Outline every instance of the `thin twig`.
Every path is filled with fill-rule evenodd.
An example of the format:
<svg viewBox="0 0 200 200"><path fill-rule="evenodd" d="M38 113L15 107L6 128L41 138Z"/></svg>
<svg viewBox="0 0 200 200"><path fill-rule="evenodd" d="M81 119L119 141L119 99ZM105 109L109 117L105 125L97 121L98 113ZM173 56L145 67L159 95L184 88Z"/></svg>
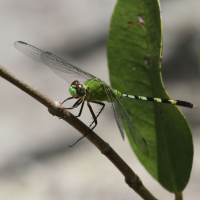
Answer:
<svg viewBox="0 0 200 200"><path fill-rule="evenodd" d="M69 115L73 115L66 110L60 111L63 107L61 103L52 100L48 97L26 82L19 78L14 74L2 66L0 64L0 76L2 77L16 86L34 98L48 108L49 112L54 115L60 117L71 125L83 135L89 131L90 129L81 121L77 118L73 117L63 117L66 115L71 116ZM101 152L103 154L118 168L120 172L124 175L126 183L137 193L144 199L147 200L156 200L156 198L146 189L141 180L133 171L123 160L111 147L111 146L104 141L97 135L92 131L86 138L96 146Z"/></svg>

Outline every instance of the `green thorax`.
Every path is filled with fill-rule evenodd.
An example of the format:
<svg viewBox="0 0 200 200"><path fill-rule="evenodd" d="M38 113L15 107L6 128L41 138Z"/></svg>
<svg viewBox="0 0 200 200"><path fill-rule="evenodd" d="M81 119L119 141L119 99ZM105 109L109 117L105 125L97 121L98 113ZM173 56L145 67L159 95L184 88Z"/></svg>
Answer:
<svg viewBox="0 0 200 200"><path fill-rule="evenodd" d="M106 101L111 102L108 99L106 92L104 88L104 86L108 86L110 91L111 90L112 90L119 99L121 97L121 93L119 91L111 89L108 85L104 82L97 78L93 79L92 79L83 84L83 87L88 91L86 95L86 97L85 99L89 101Z"/></svg>

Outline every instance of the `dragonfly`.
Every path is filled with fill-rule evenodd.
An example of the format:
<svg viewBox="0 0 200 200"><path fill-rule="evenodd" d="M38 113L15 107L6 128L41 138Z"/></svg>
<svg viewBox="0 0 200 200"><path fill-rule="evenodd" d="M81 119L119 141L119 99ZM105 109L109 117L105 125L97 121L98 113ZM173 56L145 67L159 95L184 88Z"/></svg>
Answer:
<svg viewBox="0 0 200 200"><path fill-rule="evenodd" d="M76 141L72 146L89 134L97 125L97 119L102 112L105 106L104 100L111 103L115 118L123 140L125 138L123 122L125 123L136 146L140 149L142 153L148 156L149 154L147 143L139 130L136 125L127 113L125 109L120 101L121 98L128 98L138 100L152 101L153 102L164 103L181 106L191 108L197 107L191 103L185 101L166 99L133 95L125 94L117 90L112 88L107 84L103 81L95 76L77 67L72 65L63 59L49 52L43 51L31 45L21 41L18 41L13 44L17 49L26 55L35 60L48 66L58 75L70 84L69 91L72 96L61 102L63 103L69 100L74 99L78 100L70 107L63 107L68 110L76 108L81 105L80 110L78 115L72 117L80 117L85 103L86 102L92 116L93 120L89 127L90 127L90 131ZM90 103L98 104L102 107L96 115L95 115Z"/></svg>

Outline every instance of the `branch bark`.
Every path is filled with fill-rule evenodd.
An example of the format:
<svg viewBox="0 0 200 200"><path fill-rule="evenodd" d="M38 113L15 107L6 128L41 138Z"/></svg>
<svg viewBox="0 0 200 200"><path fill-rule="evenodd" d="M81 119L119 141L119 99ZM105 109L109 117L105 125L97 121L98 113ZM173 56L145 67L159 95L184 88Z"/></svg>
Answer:
<svg viewBox="0 0 200 200"><path fill-rule="evenodd" d="M18 77L7 69L1 65L0 66L0 76L2 77L22 90L34 98L48 108L49 112L53 115L55 115L61 118L72 126L77 130L83 135L89 131L90 129L81 121L77 118L73 117L64 117L65 115L69 116L73 115L71 113L66 110L60 111L63 107L63 105L59 102L51 100L48 96L45 95L29 84ZM112 148L109 144L104 141L97 135L92 131L89 135L85 137L98 148L101 152L103 154L115 165L124 176L125 178L125 182L137 193L144 199L147 200L156 200L156 199L147 189L143 184L140 178L133 171L123 160Z"/></svg>

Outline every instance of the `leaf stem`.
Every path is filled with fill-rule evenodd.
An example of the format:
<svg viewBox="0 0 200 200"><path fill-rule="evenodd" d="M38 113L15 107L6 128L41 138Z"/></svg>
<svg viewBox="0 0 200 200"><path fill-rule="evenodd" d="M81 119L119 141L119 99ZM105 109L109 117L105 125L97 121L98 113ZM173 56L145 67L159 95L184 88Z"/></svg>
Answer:
<svg viewBox="0 0 200 200"><path fill-rule="evenodd" d="M183 198L182 193L175 193L175 200L183 200Z"/></svg>

